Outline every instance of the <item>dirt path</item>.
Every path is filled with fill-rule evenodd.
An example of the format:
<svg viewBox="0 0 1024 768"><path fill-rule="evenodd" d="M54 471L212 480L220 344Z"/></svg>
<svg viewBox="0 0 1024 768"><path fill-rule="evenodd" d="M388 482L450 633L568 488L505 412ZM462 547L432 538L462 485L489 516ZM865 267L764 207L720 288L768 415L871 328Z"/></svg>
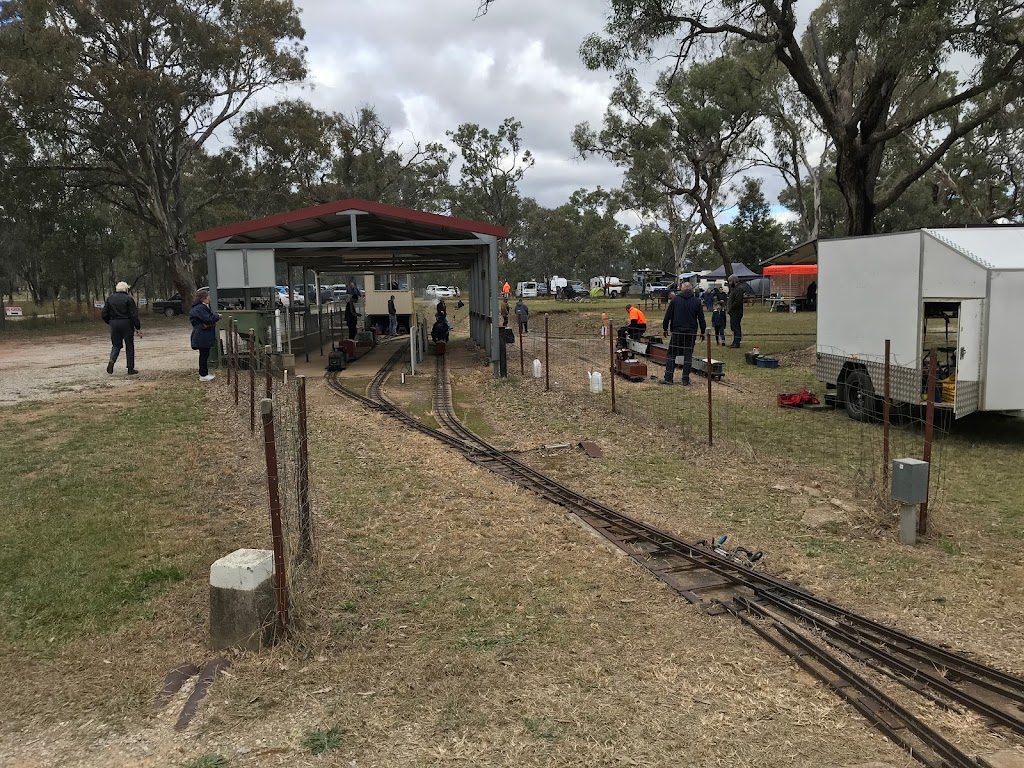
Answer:
<svg viewBox="0 0 1024 768"><path fill-rule="evenodd" d="M188 327L183 324L150 330L145 329L143 338L135 340L136 366L142 373L137 377L127 378L125 358L123 351L113 375L108 375L104 369L110 350L109 338L103 333L57 338L43 338L0 342L0 406L72 396L84 391L128 386L151 379L155 375L190 371L196 364L196 353L189 348Z"/></svg>

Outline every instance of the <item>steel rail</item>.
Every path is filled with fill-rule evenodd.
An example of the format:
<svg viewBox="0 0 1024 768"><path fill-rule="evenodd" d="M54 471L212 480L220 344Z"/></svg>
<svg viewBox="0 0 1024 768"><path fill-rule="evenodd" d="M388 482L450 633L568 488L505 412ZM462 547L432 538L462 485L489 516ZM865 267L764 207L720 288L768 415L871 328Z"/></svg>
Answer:
<svg viewBox="0 0 1024 768"><path fill-rule="evenodd" d="M758 606L747 601L738 601L744 610L724 602L721 606L765 640L791 658L796 664L830 688L859 712L894 743L908 751L918 761L931 768L977 768L978 763L946 739L934 729L841 661L811 641L791 626L758 610ZM930 757L905 735L912 734L936 756ZM750 615L766 620L773 633L753 619Z"/></svg>
<svg viewBox="0 0 1024 768"><path fill-rule="evenodd" d="M838 606L788 582L754 570L701 544L688 542L576 492L489 444L462 424L452 412L446 362L438 359L438 380L435 384L435 415L458 439L423 424L386 400L380 388L390 372L383 369L369 390L374 399L361 397L340 387L335 374L332 388L400 420L408 426L442 441L463 453L467 459L500 475L575 513L605 537L624 550L623 543L644 542L655 549L628 553L632 559L692 602L700 601L679 586L670 574L693 568L702 569L718 575L733 589L747 589L757 598L790 605L786 609L813 625L829 618L835 626L850 625L845 630L851 644L857 639L855 633L863 635L869 642L883 645L891 652L902 653L920 663L946 669L1007 699L1015 700L1024 695L1024 680L975 661L961 654L912 637L902 632ZM921 668L895 657L894 666L913 680L920 680ZM963 704L990 717L987 704L977 709L978 700L954 687ZM653 561L660 557L679 557L688 565L663 567ZM1011 717L1003 713L992 718L1017 731Z"/></svg>

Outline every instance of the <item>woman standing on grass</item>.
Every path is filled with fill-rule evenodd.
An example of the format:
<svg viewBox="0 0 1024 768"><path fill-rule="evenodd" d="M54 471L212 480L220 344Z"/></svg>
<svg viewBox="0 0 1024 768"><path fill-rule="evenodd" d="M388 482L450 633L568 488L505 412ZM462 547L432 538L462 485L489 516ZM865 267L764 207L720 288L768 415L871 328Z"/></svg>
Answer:
<svg viewBox="0 0 1024 768"><path fill-rule="evenodd" d="M210 307L209 291L199 290L189 314L192 326L191 343L192 348L199 351L199 381L211 381L216 377L208 372L208 363L210 353L216 341L216 323L221 319L220 315L212 311Z"/></svg>

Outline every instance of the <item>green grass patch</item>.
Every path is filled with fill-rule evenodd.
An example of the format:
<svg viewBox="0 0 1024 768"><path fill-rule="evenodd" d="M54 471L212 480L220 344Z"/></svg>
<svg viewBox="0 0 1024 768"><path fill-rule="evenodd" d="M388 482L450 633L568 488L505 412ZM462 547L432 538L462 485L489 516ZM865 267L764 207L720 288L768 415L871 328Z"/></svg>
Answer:
<svg viewBox="0 0 1024 768"><path fill-rule="evenodd" d="M819 557L825 554L842 554L846 552L847 548L844 543L835 541L812 537L802 542L800 547L805 556L812 558Z"/></svg>
<svg viewBox="0 0 1024 768"><path fill-rule="evenodd" d="M304 749L313 754L322 754L340 749L342 744L342 731L336 727L325 730L316 730L308 731L304 736L301 743Z"/></svg>
<svg viewBox="0 0 1024 768"><path fill-rule="evenodd" d="M185 768L225 768L229 765L227 759L218 754L209 754L197 758L185 764Z"/></svg>
<svg viewBox="0 0 1024 768"><path fill-rule="evenodd" d="M205 412L202 391L171 386L111 411L102 403L55 407L45 404L14 409L20 418L0 421L0 438L7 448L0 474L7 509L0 527L0 623L0 637L40 646L115 627L139 612L139 606L184 579L195 554L181 537L161 536L159 530L173 520L185 491L175 470L183 461L194 462Z"/></svg>
<svg viewBox="0 0 1024 768"><path fill-rule="evenodd" d="M948 554L950 555L957 556L963 552L958 542L950 538L943 536L938 543L940 548Z"/></svg>
<svg viewBox="0 0 1024 768"><path fill-rule="evenodd" d="M537 738L553 741L559 739L561 735L559 726L546 718L538 717L528 717L524 719L524 727L529 734Z"/></svg>

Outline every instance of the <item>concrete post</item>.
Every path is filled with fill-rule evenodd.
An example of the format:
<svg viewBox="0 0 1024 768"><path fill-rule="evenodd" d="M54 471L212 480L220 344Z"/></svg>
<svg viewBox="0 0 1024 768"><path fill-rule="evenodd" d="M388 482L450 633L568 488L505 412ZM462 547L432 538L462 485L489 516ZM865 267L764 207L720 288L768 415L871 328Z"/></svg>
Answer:
<svg viewBox="0 0 1024 768"><path fill-rule="evenodd" d="M274 563L272 550L239 549L214 562L210 571L210 642L214 649L240 648L246 650L258 650L273 643L275 624Z"/></svg>

